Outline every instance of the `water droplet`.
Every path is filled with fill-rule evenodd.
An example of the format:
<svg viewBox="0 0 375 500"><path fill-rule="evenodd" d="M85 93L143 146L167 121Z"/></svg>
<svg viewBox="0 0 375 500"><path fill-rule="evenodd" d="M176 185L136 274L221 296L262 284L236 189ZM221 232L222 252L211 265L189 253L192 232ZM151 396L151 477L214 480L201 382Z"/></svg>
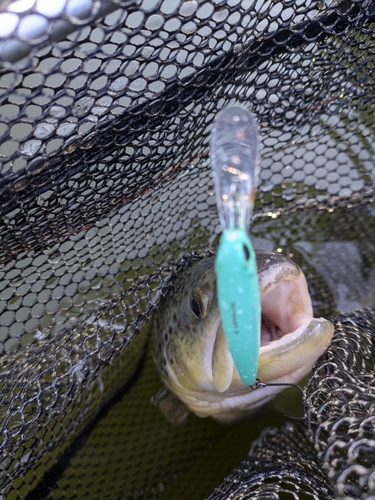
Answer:
<svg viewBox="0 0 375 500"><path fill-rule="evenodd" d="M40 148L42 144L42 141L38 140L31 140L23 144L21 148L22 154L29 156L32 156L37 153L37 152Z"/></svg>
<svg viewBox="0 0 375 500"><path fill-rule="evenodd" d="M47 137L53 133L55 129L55 125L54 124L43 122L45 123L40 123L37 127L34 132L34 136L38 138L43 139Z"/></svg>
<svg viewBox="0 0 375 500"><path fill-rule="evenodd" d="M94 103L94 98L92 97L85 97L79 100L78 100L73 110L73 115L77 117L82 117L88 113Z"/></svg>
<svg viewBox="0 0 375 500"><path fill-rule="evenodd" d="M67 122L62 124L61 124L57 130L57 135L64 137L70 135L75 129L76 128L76 124Z"/></svg>
<svg viewBox="0 0 375 500"><path fill-rule="evenodd" d="M115 82L114 80L110 86L110 91L116 93L123 91L127 86L128 84L128 78L124 77L120 77L115 80Z"/></svg>

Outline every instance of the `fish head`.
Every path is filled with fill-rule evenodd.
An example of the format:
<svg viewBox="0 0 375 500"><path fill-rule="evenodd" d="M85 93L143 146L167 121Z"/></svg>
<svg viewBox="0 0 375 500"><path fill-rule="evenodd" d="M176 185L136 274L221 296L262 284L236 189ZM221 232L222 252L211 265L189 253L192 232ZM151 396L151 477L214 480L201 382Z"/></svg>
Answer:
<svg viewBox="0 0 375 500"><path fill-rule="evenodd" d="M164 383L191 410L200 416L212 416L218 420L229 422L243 418L277 394L283 388L269 386L253 389L242 382L228 348L220 316L216 291L216 277L214 269L214 255L194 263L179 276L172 289L159 308L154 328L154 358ZM262 313L261 340L257 376L262 383L295 384L310 371L314 363L327 347L333 335L333 325L323 318L315 319L305 277L301 269L287 257L277 253L256 251Z"/></svg>
<svg viewBox="0 0 375 500"><path fill-rule="evenodd" d="M173 386L175 380L184 387L188 389L203 389L211 378L211 363L210 354L217 330L221 322L218 307L216 291L216 280L213 256L196 262L183 272L177 279L172 289L159 307L156 319L154 349L154 356L157 366L161 372L163 380L167 382L168 387Z"/></svg>

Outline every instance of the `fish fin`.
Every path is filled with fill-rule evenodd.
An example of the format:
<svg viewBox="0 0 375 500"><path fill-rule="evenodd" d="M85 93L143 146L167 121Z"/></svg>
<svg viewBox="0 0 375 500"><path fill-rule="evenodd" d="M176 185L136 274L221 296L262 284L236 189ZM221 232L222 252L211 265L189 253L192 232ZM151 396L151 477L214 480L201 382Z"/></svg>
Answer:
<svg viewBox="0 0 375 500"><path fill-rule="evenodd" d="M170 423L176 426L180 425L186 421L190 413L190 411L184 403L173 393L164 385L152 399L152 403L158 406L161 412L167 419Z"/></svg>
<svg viewBox="0 0 375 500"><path fill-rule="evenodd" d="M233 360L229 350L222 325L220 323L213 348L212 359L212 376L215 387L220 393L226 391L232 382L233 374Z"/></svg>

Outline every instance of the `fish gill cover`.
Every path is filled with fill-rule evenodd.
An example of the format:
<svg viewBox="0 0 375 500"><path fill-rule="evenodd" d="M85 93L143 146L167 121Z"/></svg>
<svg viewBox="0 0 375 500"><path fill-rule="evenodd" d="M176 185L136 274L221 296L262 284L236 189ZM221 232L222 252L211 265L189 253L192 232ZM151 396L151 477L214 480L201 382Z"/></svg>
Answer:
<svg viewBox="0 0 375 500"><path fill-rule="evenodd" d="M372 1L254 0L145 0L141 1L67 0L13 0L0 4L0 240L0 347L1 449L0 488L4 498L184 498L205 498L241 460L229 457L225 444L234 435L206 419L172 431L149 403L149 390L158 388L147 358L137 379L148 331L144 327L176 275L187 264L217 246L219 227L208 158L209 133L216 112L237 101L251 108L258 118L262 137L262 158L253 229L255 246L292 255L305 271L317 314L331 318L339 311L368 310L338 316L333 344L314 369L306 390L305 403L312 429L292 423L266 432L252 447L245 468L231 474L211 498L246 498L246 492L235 490L240 482L250 498L330 498L367 498L375 493L374 468L374 324L375 238L373 234L375 7ZM102 415L107 403L122 390L124 395ZM204 455L220 441L222 454ZM251 422L240 425L241 443ZM102 418L92 426L101 411Z"/></svg>

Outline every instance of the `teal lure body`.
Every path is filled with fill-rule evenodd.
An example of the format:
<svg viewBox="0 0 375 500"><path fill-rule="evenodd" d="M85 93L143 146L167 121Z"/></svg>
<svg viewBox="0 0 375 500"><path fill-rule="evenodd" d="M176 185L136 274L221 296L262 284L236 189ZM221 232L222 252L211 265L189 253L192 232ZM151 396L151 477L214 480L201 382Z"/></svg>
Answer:
<svg viewBox="0 0 375 500"><path fill-rule="evenodd" d="M220 111L216 117L211 136L211 156L219 216L223 230L216 258L215 269L217 276L217 289L219 308L225 334L229 349L242 381L248 385L254 384L256 380L260 345L261 319L260 296L255 255L247 230L250 223L257 181L258 167L257 163L258 151L258 130L255 118L248 110L241 106L231 106Z"/></svg>
<svg viewBox="0 0 375 500"><path fill-rule="evenodd" d="M249 238L244 230L227 229L222 234L215 262L215 269L217 276L217 288L219 308L224 330L229 348L242 381L247 385L253 385L256 379L260 346L261 312L259 284L255 253Z"/></svg>

